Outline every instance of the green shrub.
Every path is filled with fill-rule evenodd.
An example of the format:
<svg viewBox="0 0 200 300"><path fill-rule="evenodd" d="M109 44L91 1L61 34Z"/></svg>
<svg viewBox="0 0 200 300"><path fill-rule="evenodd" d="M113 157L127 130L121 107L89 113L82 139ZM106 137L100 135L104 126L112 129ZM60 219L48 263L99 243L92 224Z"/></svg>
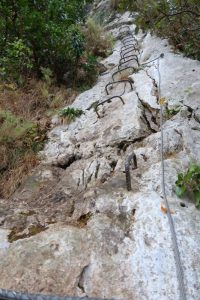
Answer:
<svg viewBox="0 0 200 300"><path fill-rule="evenodd" d="M76 118L81 116L84 112L80 109L70 108L72 107L68 107L63 109L62 109L59 114L59 116L65 119L70 122L75 120Z"/></svg>
<svg viewBox="0 0 200 300"><path fill-rule="evenodd" d="M135 13L137 28L141 28L143 30L150 30L154 31L157 35L169 38L170 42L174 45L176 49L183 51L186 55L192 57L196 59L200 59L200 36L199 32L200 24L200 9L199 0L190 0L186 1L172 0L163 0L159 1L155 0L143 0L145 1L137 0L120 0L119 9L126 10L130 10Z"/></svg>
<svg viewBox="0 0 200 300"><path fill-rule="evenodd" d="M33 72L41 77L41 67L46 68L50 68L54 73L58 81L61 81L64 73L69 70L73 72L77 61L83 53L84 47L83 38L79 26L85 22L85 5L93 0L72 0L68 1L64 0L54 0L50 1L46 0L34 1L22 0L24 1L6 1L4 0L0 2L0 52L3 59L1 63L1 73L5 74L9 74L9 60L15 71L14 77L21 75L21 67L30 67L29 62L26 60L28 48L31 52L31 67L33 63ZM15 63L20 67L17 73L17 67ZM20 53L15 53L20 49Z"/></svg>
<svg viewBox="0 0 200 300"><path fill-rule="evenodd" d="M96 83L97 78L99 74L98 69L98 63L97 59L94 55L90 54L87 55L84 60L81 66L82 71L83 70L81 78L79 78L79 82L78 83L80 87L80 88L85 87L86 87L90 88L95 81Z"/></svg>
<svg viewBox="0 0 200 300"><path fill-rule="evenodd" d="M178 174L178 178L176 182L174 183L176 184L175 191L178 197L182 197L183 196L188 192L193 196L195 200L195 204L197 208L200 206L200 166L195 164L191 164L187 171L188 172Z"/></svg>
<svg viewBox="0 0 200 300"><path fill-rule="evenodd" d="M15 81L18 83L22 83L23 81L23 75L27 75L28 71L29 73L33 67L32 54L32 52L30 48L26 46L22 40L21 39L17 39L12 42L8 43L4 54L5 55L0 58L0 71L1 79L5 81Z"/></svg>

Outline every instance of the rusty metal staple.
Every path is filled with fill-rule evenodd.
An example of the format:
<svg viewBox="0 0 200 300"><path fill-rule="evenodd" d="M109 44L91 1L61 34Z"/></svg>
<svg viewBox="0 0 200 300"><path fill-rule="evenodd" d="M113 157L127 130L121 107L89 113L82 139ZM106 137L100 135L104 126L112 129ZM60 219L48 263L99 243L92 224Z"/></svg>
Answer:
<svg viewBox="0 0 200 300"><path fill-rule="evenodd" d="M123 69L117 71L112 74L112 78L114 82L115 80L114 78L115 76L116 75L119 73L122 74L120 73L128 69L132 69L133 71L133 73L136 69L136 68L129 66L131 67L127 67Z"/></svg>
<svg viewBox="0 0 200 300"><path fill-rule="evenodd" d="M129 37L124 40L122 40L122 42L125 46L126 44L127 43L133 41L137 43L136 39L133 37Z"/></svg>
<svg viewBox="0 0 200 300"><path fill-rule="evenodd" d="M118 70L120 70L120 67L125 64L131 61L136 61L139 68L139 64L138 59L134 58L132 58L128 60L123 62L118 65Z"/></svg>
<svg viewBox="0 0 200 300"><path fill-rule="evenodd" d="M134 40L134 44L135 42L138 46L139 45L138 41L132 38L130 38L127 40L122 42L125 46L129 43L133 42Z"/></svg>
<svg viewBox="0 0 200 300"><path fill-rule="evenodd" d="M124 59L124 57L120 59L119 64L124 60L131 58L133 58L134 57L138 62L139 65L138 56L136 54L132 54L128 56L127 55Z"/></svg>
<svg viewBox="0 0 200 300"><path fill-rule="evenodd" d="M121 48L121 52L130 48L129 47L131 48L132 47L136 48L135 47L137 46L136 43L131 43L129 44L128 44L124 46Z"/></svg>
<svg viewBox="0 0 200 300"><path fill-rule="evenodd" d="M132 91L133 89L132 81L128 79L124 80L121 80L112 82L107 84L105 88L107 95L109 95L108 88L109 85L111 85L119 83L123 83L128 82L130 84L131 88Z"/></svg>
<svg viewBox="0 0 200 300"><path fill-rule="evenodd" d="M119 98L124 106L125 103L123 99L121 96L112 96L112 97L103 101L99 103L98 103L96 107L97 107L104 104L105 103L107 103L105 102L111 103L111 100L115 98Z"/></svg>
<svg viewBox="0 0 200 300"><path fill-rule="evenodd" d="M123 54L123 50L120 54L121 58L125 58L128 53L129 55L132 51L140 53L139 49L135 48L132 47L132 48L127 51Z"/></svg>
<svg viewBox="0 0 200 300"><path fill-rule="evenodd" d="M130 36L126 36L122 39L122 43L131 38L135 40L136 40L134 36L131 34L128 35Z"/></svg>
<svg viewBox="0 0 200 300"><path fill-rule="evenodd" d="M115 72L115 73L112 74L112 80L115 81L114 77L116 77L114 76L118 74L118 73L122 74L120 73L126 70L131 69L133 70L133 72L137 69L133 67L127 67L125 68L120 70Z"/></svg>
<svg viewBox="0 0 200 300"><path fill-rule="evenodd" d="M125 41L131 39L129 38L133 39L138 42L138 41L135 36L131 33L130 35L128 32L127 36L125 36L122 40L122 42L127 42Z"/></svg>
<svg viewBox="0 0 200 300"><path fill-rule="evenodd" d="M132 161L133 165L133 169L137 169L137 160L136 156L134 152L133 152L127 156L125 162L125 170L126 180L127 190L130 191L131 191L132 187L131 186L131 181L130 166Z"/></svg>
<svg viewBox="0 0 200 300"><path fill-rule="evenodd" d="M128 25L123 25L119 28L119 32L121 32L122 29L128 28L129 32L130 30L130 26Z"/></svg>

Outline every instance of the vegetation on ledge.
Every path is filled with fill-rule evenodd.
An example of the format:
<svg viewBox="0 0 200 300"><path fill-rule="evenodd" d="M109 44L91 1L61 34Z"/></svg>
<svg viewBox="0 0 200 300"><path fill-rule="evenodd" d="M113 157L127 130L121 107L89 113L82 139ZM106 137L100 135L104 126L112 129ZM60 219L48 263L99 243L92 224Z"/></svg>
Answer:
<svg viewBox="0 0 200 300"><path fill-rule="evenodd" d="M200 60L200 5L199 0L159 0L161 1L153 0L111 0L111 3L113 3L113 7L117 8L121 10L129 10L133 12L136 19L137 26L136 31L137 32L139 27L143 30L151 30L159 36L168 38L175 48L184 52L188 56Z"/></svg>

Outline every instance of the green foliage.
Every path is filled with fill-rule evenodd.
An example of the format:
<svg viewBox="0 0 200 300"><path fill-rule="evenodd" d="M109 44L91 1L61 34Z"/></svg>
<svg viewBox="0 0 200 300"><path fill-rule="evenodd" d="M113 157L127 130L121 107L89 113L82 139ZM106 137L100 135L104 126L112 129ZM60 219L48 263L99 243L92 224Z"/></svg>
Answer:
<svg viewBox="0 0 200 300"><path fill-rule="evenodd" d="M171 118L179 112L181 108L180 106L174 106L176 107L169 109L170 108L166 107L165 115L167 119L170 119Z"/></svg>
<svg viewBox="0 0 200 300"><path fill-rule="evenodd" d="M79 109L71 108L72 107L69 107L62 109L59 114L61 118L62 117L66 119L70 122L75 120L76 118L81 116L84 113L83 110Z"/></svg>
<svg viewBox="0 0 200 300"><path fill-rule="evenodd" d="M83 53L84 47L84 43L83 36L77 24L82 24L85 20L85 5L93 0L72 0L68 1L64 0L43 0L37 1L22 0L15 1L0 0L0 53L3 58L0 63L1 69L1 73L6 76L13 68L16 74L19 65L18 74L14 75L15 81L21 72L21 68L28 69L33 66L33 70L39 75L41 75L41 67L46 68L50 68L54 73L60 82L64 73L69 70L73 71L76 66L77 61Z"/></svg>
<svg viewBox="0 0 200 300"><path fill-rule="evenodd" d="M200 206L200 166L195 164L191 164L186 173L182 173L178 174L178 178L176 182L174 183L176 184L175 191L178 197L180 197L184 196L186 192L191 192L195 200L195 204L197 208Z"/></svg>
<svg viewBox="0 0 200 300"><path fill-rule="evenodd" d="M13 115L12 113L8 111L0 110L0 145L4 145L9 149L13 148L18 149L22 149L19 151L24 152L28 149L33 151L34 153L42 149L43 143L40 144L42 138L42 134L39 139L39 136L41 133L37 125L31 122L29 122Z"/></svg>
<svg viewBox="0 0 200 300"><path fill-rule="evenodd" d="M200 36L199 32L200 26L200 9L199 0L190 0L186 1L174 0L143 0L145 1L137 0L120 0L119 3L118 8L123 10L126 9L133 11L135 15L136 19L137 31L139 27L143 30L153 30L157 34L163 37L169 38L170 42L174 45L176 49L183 51L186 55L192 57L196 59L200 59Z"/></svg>
<svg viewBox="0 0 200 300"><path fill-rule="evenodd" d="M84 72L83 76L82 81L80 81L81 86L86 86L91 87L91 83L92 85L97 79L99 73L98 70L98 64L97 59L94 55L88 54L85 61L82 65L82 70L83 68Z"/></svg>
<svg viewBox="0 0 200 300"><path fill-rule="evenodd" d="M8 43L4 53L4 56L0 58L0 72L1 78L5 81L10 81L14 80L18 83L22 83L22 74L26 74L33 68L32 61L32 52L30 48L25 45L21 39L17 39L12 42Z"/></svg>
<svg viewBox="0 0 200 300"><path fill-rule="evenodd" d="M53 73L49 68L45 68L41 67L41 71L43 78L44 82L48 85L46 86L51 86L51 85L53 82Z"/></svg>
<svg viewBox="0 0 200 300"><path fill-rule="evenodd" d="M32 128L33 124L28 122L25 122L19 118L15 117L11 112L7 111L0 111L0 125L1 123L0 132L0 143L4 142L5 143L11 143L24 136L27 131L28 130Z"/></svg>

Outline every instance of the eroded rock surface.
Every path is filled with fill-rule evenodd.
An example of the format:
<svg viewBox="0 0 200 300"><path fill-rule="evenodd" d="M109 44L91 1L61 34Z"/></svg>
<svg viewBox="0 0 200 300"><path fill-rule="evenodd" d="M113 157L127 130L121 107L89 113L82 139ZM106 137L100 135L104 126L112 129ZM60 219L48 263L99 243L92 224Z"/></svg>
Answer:
<svg viewBox="0 0 200 300"><path fill-rule="evenodd" d="M133 88L128 84L119 83L108 89L109 95L105 91L106 84L112 81L112 74L117 71L122 44L120 40L122 33L118 28L127 21L127 14L107 24L107 28L118 38L112 55L102 62L108 70L100 76L96 85L90 90L79 95L72 106L83 109L85 113L73 123L66 125L58 125L49 134L49 140L41 156L41 164L16 192L10 200L0 200L0 288L22 291L66 295L89 296L129 300L180 300L172 244L167 216L162 210L163 201L161 188L160 135L158 95L158 66L157 61L145 64L164 53L164 57L160 59L161 93L170 109L178 106L179 110L176 115L164 115L164 149L166 176L166 189L175 224L185 278L185 286L188 300L200 300L200 214L190 199L185 197L183 206L172 190L178 173L187 169L190 162L200 163L200 89L199 85L200 71L200 63L174 53L166 41L154 37L149 34L145 36L141 33L137 36L139 68L132 74L127 73L121 75L132 80ZM124 170L125 159L133 150L136 154L138 169L131 170L132 182L132 191L127 192ZM95 102L101 102L113 96L122 94L124 105L118 97L100 106L97 114L94 109ZM129 27L133 31L134 25Z"/></svg>

